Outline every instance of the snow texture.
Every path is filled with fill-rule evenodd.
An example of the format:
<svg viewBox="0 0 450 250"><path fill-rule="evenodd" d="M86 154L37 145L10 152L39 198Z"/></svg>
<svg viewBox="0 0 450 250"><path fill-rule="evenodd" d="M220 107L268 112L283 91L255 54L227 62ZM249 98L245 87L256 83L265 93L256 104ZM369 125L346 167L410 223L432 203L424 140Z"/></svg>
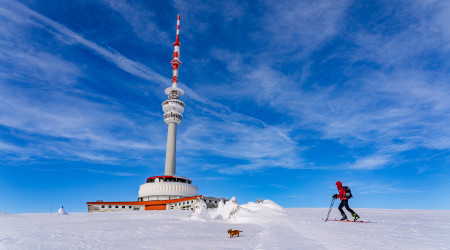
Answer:
<svg viewBox="0 0 450 250"><path fill-rule="evenodd" d="M321 219L328 213L328 208L282 208L270 201L259 203L249 203L244 205L232 204L216 209L208 209L208 213L216 215L212 220L185 220L191 215L190 211L140 211L100 213L73 213L69 216L60 216L53 214L12 214L0 213L0 249L152 249L346 249L409 249L450 249L450 211L428 210L406 210L354 209L364 219L378 222L369 224L334 222L325 222ZM227 229L243 230L239 237L230 238ZM205 211L203 205L199 204L199 218L203 218ZM334 207L330 219L339 218L339 212ZM235 211L230 220L230 211Z"/></svg>

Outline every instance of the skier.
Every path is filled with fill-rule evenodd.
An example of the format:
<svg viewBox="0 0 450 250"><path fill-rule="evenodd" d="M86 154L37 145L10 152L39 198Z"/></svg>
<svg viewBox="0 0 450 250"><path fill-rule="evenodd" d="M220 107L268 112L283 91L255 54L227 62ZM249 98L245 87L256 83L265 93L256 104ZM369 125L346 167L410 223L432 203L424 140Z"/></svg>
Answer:
<svg viewBox="0 0 450 250"><path fill-rule="evenodd" d="M354 219L354 221L358 220L360 217L349 207L348 203L348 199L346 196L346 192L342 185L343 184L339 181L337 181L336 184L339 194L334 194L333 197L334 199L339 198L340 198L341 202L338 208L341 213L342 217L341 221L342 220L348 220L348 219L344 211L343 210L344 205L346 209L353 215Z"/></svg>

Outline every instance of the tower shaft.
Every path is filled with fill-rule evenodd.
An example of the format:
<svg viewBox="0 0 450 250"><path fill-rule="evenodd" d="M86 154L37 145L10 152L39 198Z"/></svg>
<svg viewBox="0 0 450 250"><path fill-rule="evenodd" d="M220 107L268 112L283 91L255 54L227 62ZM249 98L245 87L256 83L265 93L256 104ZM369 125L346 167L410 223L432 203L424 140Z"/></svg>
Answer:
<svg viewBox="0 0 450 250"><path fill-rule="evenodd" d="M169 123L168 126L168 134L167 139L166 156L165 167L165 171L164 175L167 176L173 176L175 175L176 159L176 133L177 127L176 123Z"/></svg>

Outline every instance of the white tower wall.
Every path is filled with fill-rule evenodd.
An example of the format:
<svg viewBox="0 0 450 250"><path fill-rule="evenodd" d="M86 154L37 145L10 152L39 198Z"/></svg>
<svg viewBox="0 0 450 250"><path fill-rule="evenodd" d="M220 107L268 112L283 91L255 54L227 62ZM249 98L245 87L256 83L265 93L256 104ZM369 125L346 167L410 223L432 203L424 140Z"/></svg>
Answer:
<svg viewBox="0 0 450 250"><path fill-rule="evenodd" d="M139 198L142 198L146 200L152 200L159 199L155 197L169 196L174 197L190 197L198 195L198 188L194 185L186 183L174 182L157 182L153 183L146 183L141 185L139 191Z"/></svg>
<svg viewBox="0 0 450 250"><path fill-rule="evenodd" d="M173 122L169 122L171 123L168 123L168 134L167 139L166 156L165 167L165 171L164 175L167 176L174 176L175 174L176 162L176 138L177 124Z"/></svg>

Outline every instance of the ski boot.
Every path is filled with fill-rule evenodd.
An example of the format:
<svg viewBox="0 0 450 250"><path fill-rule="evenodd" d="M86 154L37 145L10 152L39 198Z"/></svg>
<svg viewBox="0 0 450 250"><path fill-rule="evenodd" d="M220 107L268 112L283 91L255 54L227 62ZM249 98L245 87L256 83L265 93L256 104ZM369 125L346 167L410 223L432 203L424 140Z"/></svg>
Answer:
<svg viewBox="0 0 450 250"><path fill-rule="evenodd" d="M354 221L356 221L360 218L358 214L357 216L356 212L354 215L353 213L354 219Z"/></svg>
<svg viewBox="0 0 450 250"><path fill-rule="evenodd" d="M347 216L345 214L341 215L343 216L341 219L341 221L345 221L348 220Z"/></svg>

